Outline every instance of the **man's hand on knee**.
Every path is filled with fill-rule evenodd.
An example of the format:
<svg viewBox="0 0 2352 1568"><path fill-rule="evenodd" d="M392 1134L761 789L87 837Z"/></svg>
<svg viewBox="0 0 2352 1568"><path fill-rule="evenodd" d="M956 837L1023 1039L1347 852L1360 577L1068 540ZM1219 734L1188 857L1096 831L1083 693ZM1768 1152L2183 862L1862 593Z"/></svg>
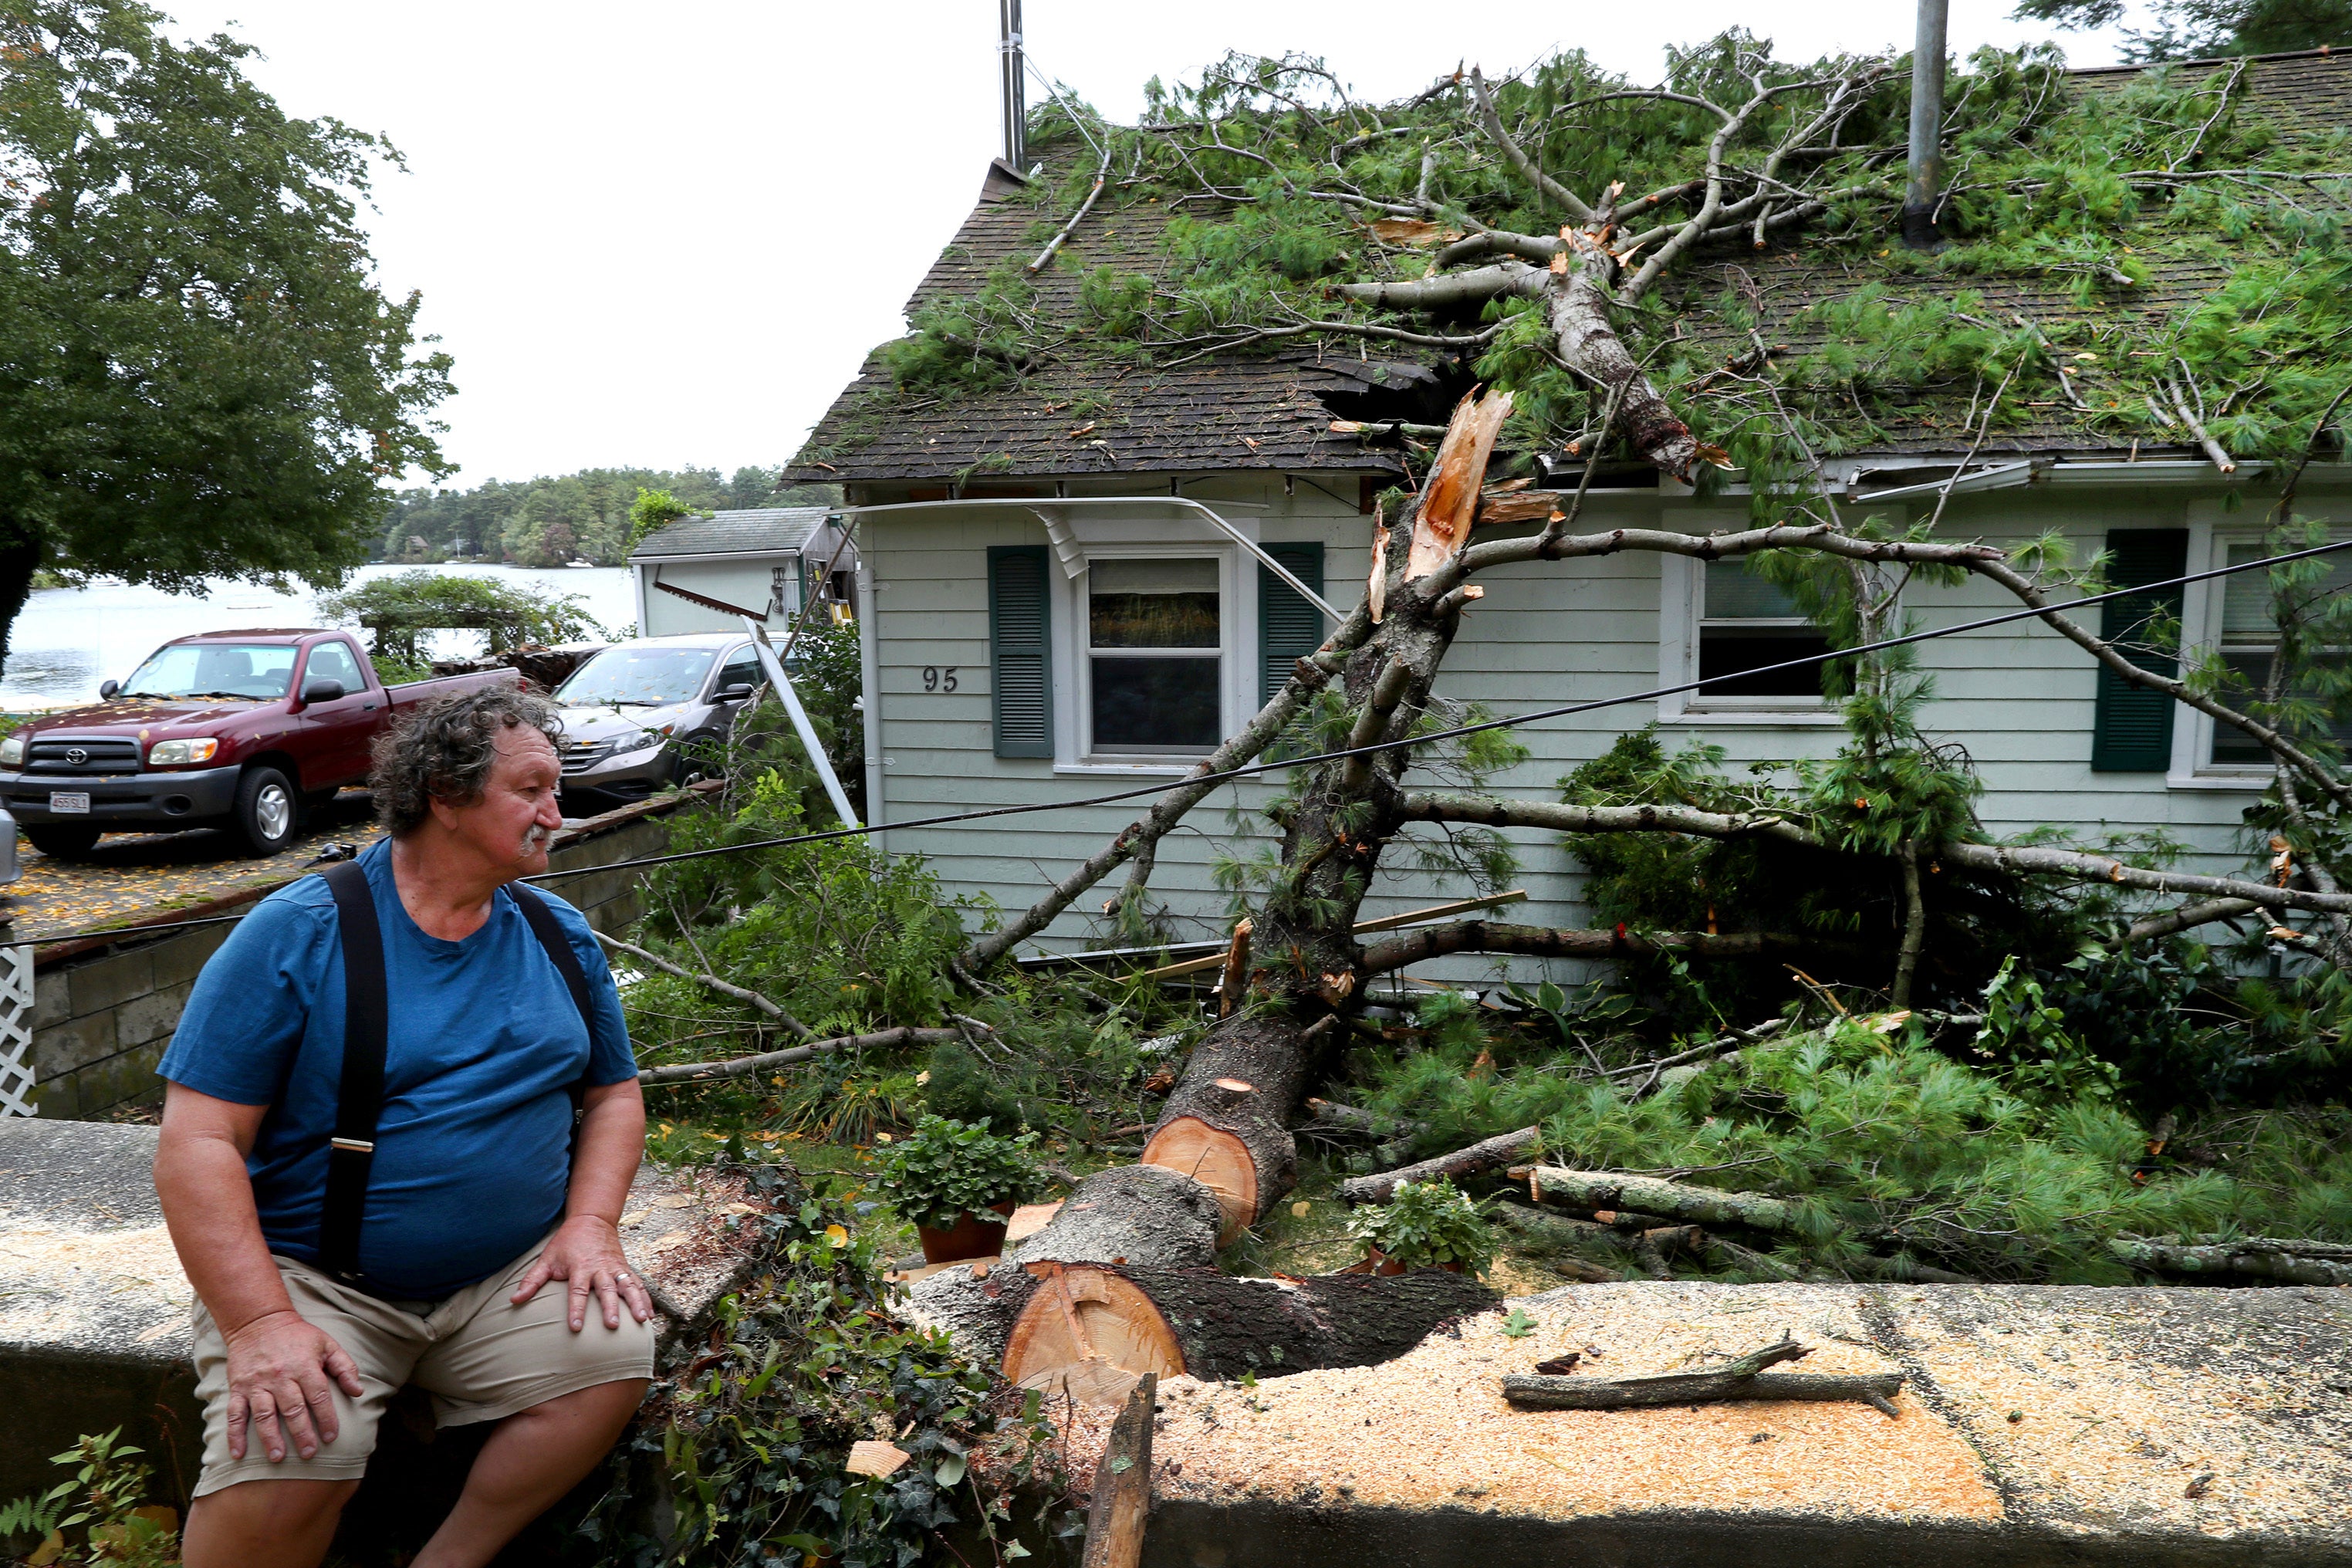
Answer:
<svg viewBox="0 0 2352 1568"><path fill-rule="evenodd" d="M340 1432L331 1391L336 1384L355 1400L364 1393L354 1360L329 1335L290 1310L266 1314L225 1335L227 1356L227 1440L232 1458L242 1459L247 1454L248 1420L272 1464L285 1458L289 1438L301 1459L312 1458L321 1444L333 1442Z"/></svg>

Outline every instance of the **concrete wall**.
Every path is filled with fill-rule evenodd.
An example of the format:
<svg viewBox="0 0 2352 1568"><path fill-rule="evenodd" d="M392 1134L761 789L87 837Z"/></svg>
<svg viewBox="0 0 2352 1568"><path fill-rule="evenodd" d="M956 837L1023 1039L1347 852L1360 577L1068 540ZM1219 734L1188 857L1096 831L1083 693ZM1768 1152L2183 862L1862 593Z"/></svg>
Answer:
<svg viewBox="0 0 2352 1568"><path fill-rule="evenodd" d="M35 1094L42 1118L96 1120L121 1107L157 1100L162 1088L154 1074L200 970L235 926L225 924L184 930L133 945L119 942L91 951L87 943L59 943L36 952ZM559 837L550 856L551 869L569 871L662 852L668 840L667 816L693 796L646 802L584 822ZM621 871L569 878L550 889L581 909L595 929L618 933L639 916L639 872ZM193 914L233 913L287 884L278 883L244 892L226 908L208 907Z"/></svg>

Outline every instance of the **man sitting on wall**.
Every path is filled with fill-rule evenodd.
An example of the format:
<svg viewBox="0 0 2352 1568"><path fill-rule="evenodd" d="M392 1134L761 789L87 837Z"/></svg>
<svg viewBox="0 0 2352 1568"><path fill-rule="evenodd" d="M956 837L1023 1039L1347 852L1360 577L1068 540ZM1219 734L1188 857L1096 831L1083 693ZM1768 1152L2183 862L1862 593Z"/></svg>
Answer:
<svg viewBox="0 0 2352 1568"><path fill-rule="evenodd" d="M430 1393L440 1426L496 1422L459 1500L413 1568L481 1564L601 1461L639 1404L653 1370L652 1303L624 1256L615 1226L642 1152L646 1118L616 989L587 924L567 902L513 882L545 870L557 813L556 712L539 698L496 687L428 707L379 742L372 784L388 835L357 858L272 894L242 921L200 976L160 1071L169 1082L154 1179L172 1236L195 1291L194 1360L205 1416L205 1452L184 1539L185 1568L310 1568L322 1560L393 1394L411 1383Z"/></svg>

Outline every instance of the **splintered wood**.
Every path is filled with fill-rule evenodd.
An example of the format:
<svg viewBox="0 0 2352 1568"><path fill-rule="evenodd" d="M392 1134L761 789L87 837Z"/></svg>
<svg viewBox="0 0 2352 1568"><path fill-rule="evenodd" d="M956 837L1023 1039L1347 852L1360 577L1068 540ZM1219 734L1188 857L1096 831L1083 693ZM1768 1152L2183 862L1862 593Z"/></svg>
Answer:
<svg viewBox="0 0 2352 1568"><path fill-rule="evenodd" d="M1105 1269L1048 1263L1032 1266L1042 1280L1010 1331L1003 1373L1012 1383L1087 1406L1113 1405L1124 1399L1146 1372L1172 1378L1185 1370L1182 1353L1159 1309L1139 1287Z"/></svg>
<svg viewBox="0 0 2352 1568"><path fill-rule="evenodd" d="M1410 583L1438 569L1465 544L1479 506L1483 479L1500 426L1511 410L1512 397L1507 392L1465 398L1454 411L1415 514L1404 577Z"/></svg>

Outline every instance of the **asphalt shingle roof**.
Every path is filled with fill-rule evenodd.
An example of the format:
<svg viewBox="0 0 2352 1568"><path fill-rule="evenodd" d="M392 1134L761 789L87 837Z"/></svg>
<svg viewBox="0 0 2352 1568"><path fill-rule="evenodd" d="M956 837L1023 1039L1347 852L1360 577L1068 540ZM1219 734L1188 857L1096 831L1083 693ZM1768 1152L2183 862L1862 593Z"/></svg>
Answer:
<svg viewBox="0 0 2352 1568"><path fill-rule="evenodd" d="M1264 353L1231 353L1163 369L1097 361L1048 365L1017 385L975 394L898 399L878 353L831 407L790 473L795 480L851 482L1241 469L1399 473L1395 457L1328 427L1351 396L1429 377L1422 366L1332 343ZM2160 323L2227 276L2218 261L2163 262L2149 283L2128 289L2106 284L2085 304L2075 276L1928 278L1837 260L1801 246L1764 255L1707 260L1688 269L1681 289L1695 336L1712 337L1706 305L1729 286L1759 289L1766 341L1801 351L1820 336L1803 312L1873 281L1885 285L1890 302L1949 299L1958 288L1976 290L1987 321L2007 331L2021 314L2048 331L2088 319L2109 324ZM1047 321L1078 321L1080 280L1094 267L1153 275L1164 266L1165 206L1102 205L1087 215L1035 283L1035 315ZM908 309L978 291L992 268L1034 258L1066 214L991 190L917 289ZM2291 132L2326 132L2352 123L2352 52L2317 51L2244 61L2243 104ZM2116 435L2085 426L2057 387L2055 368L2042 367L2042 416L2024 426L1994 431L1984 451L2116 450ZM1920 454L1960 449L1964 386L1946 409L1940 389L1925 389L1912 417L1872 450ZM2086 91L2124 86L2147 67L2074 72ZM2228 59L2172 67L2192 79L2239 68ZM2086 366L2075 384L2097 411L2100 371ZM1725 340L1727 358L1748 345Z"/></svg>
<svg viewBox="0 0 2352 1568"><path fill-rule="evenodd" d="M682 518L650 535L630 552L630 561L801 550L829 512L827 508L773 508L719 510L709 515Z"/></svg>

